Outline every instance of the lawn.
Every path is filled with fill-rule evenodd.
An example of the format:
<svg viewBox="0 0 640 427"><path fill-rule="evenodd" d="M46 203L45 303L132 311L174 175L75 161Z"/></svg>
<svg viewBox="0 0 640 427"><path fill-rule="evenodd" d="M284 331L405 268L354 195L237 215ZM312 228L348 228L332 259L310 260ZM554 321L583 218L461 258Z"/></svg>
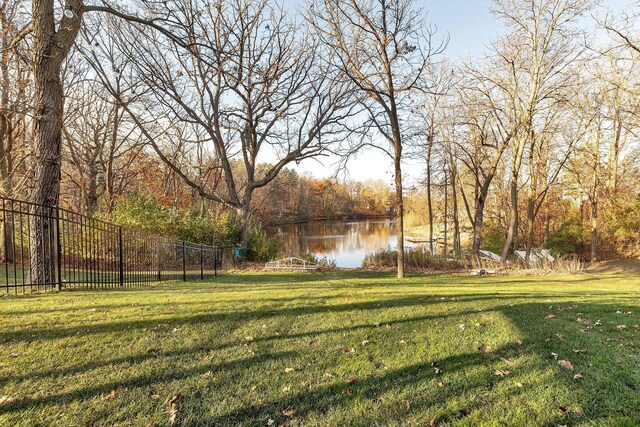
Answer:
<svg viewBox="0 0 640 427"><path fill-rule="evenodd" d="M416 276L400 281L390 274L339 271L334 273L274 274L252 273L230 274L209 282L178 283L119 290L76 291L0 298L0 426L60 425L203 426L249 425L328 426L589 425L640 426L640 275L582 275L558 277L479 277L443 275Z"/></svg>

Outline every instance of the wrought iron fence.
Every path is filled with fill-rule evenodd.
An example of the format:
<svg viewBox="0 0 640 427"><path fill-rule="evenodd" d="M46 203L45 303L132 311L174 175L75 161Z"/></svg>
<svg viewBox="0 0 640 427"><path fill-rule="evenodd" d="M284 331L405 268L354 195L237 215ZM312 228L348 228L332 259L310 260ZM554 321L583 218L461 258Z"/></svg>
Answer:
<svg viewBox="0 0 640 427"><path fill-rule="evenodd" d="M1 198L1 233L2 268L0 286L7 293L23 293L77 287L94 289L124 287L168 280L194 280L217 277L219 271L227 269L233 262L233 249L229 246L211 246L173 239L118 225L58 207L48 207L14 199Z"/></svg>

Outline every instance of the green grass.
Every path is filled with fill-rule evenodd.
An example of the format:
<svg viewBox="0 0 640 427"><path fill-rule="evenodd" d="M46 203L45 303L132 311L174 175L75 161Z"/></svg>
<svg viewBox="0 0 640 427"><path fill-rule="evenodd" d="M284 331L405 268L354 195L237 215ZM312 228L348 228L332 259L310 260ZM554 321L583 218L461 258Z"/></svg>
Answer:
<svg viewBox="0 0 640 427"><path fill-rule="evenodd" d="M640 426L640 275L587 275L535 278L525 277L415 276L400 282L389 274L338 271L331 273L285 274L244 273L223 276L214 282L163 284L157 286L118 290L64 292L0 298L0 424L4 426L62 425L102 425L161 426L170 424L171 397L180 395L174 405L176 426L268 425L270 418L275 426L426 426L433 418L438 426L515 425L594 425ZM551 353L574 364L573 371L559 365ZM436 375L431 363L436 361L443 374ZM496 370L511 372L505 376L495 375Z"/></svg>

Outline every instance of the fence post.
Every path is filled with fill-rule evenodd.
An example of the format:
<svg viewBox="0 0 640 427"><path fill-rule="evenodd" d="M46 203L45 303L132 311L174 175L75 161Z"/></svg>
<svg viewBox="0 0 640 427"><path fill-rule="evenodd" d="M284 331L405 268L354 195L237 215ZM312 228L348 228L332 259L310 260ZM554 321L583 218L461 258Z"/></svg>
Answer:
<svg viewBox="0 0 640 427"><path fill-rule="evenodd" d="M203 268L204 264L203 245L204 244L200 244L200 279L203 280L204 278Z"/></svg>
<svg viewBox="0 0 640 427"><path fill-rule="evenodd" d="M55 210L55 220L54 224L55 242L54 254L55 258L56 290L60 291L62 288L61 247L60 226L59 216L60 214L59 206L55 205L53 209Z"/></svg>
<svg viewBox="0 0 640 427"><path fill-rule="evenodd" d="M160 236L156 236L156 247L157 267L157 278L159 282L162 280L161 275L161 259L160 261L161 255L161 240Z"/></svg>
<svg viewBox="0 0 640 427"><path fill-rule="evenodd" d="M183 277L183 281L187 282L186 281L186 247L184 239L182 242L182 257Z"/></svg>
<svg viewBox="0 0 640 427"><path fill-rule="evenodd" d="M123 245L122 226L119 226L119 277L120 287L124 286L124 275L123 254Z"/></svg>
<svg viewBox="0 0 640 427"><path fill-rule="evenodd" d="M217 272L218 254L218 247L216 246L214 246L214 278L217 278Z"/></svg>

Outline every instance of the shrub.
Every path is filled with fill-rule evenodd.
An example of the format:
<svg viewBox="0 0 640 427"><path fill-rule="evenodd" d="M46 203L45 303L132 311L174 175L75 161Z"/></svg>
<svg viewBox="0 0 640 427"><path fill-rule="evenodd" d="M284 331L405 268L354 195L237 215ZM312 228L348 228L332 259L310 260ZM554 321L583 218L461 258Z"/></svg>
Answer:
<svg viewBox="0 0 640 427"><path fill-rule="evenodd" d="M496 223L491 221L484 222L483 228L482 243L481 248L499 254L501 253L505 242L505 230L500 225Z"/></svg>
<svg viewBox="0 0 640 427"><path fill-rule="evenodd" d="M578 220L572 219L562 224L558 229L550 238L545 245L546 248L557 254L568 254L577 252L581 246L582 236L582 231L581 226Z"/></svg>
<svg viewBox="0 0 640 427"><path fill-rule="evenodd" d="M278 246L275 239L267 235L267 233L258 226L253 226L249 232L249 237L247 253L247 260L254 262L264 262L273 260L278 254Z"/></svg>
<svg viewBox="0 0 640 427"><path fill-rule="evenodd" d="M151 233L175 237L182 240L192 241L196 243L230 245L234 244L240 240L241 231L237 221L235 215L227 210L208 212L193 208L184 212L166 208L156 202L151 198L143 197L137 194L132 194L126 197L121 198L115 206L109 220L121 225L147 231Z"/></svg>
<svg viewBox="0 0 640 427"><path fill-rule="evenodd" d="M463 268L463 263L448 259L441 255L434 255L422 248L413 248L405 251L405 268L417 270L448 270ZM397 251L388 248L366 255L363 261L363 268L397 268Z"/></svg>

